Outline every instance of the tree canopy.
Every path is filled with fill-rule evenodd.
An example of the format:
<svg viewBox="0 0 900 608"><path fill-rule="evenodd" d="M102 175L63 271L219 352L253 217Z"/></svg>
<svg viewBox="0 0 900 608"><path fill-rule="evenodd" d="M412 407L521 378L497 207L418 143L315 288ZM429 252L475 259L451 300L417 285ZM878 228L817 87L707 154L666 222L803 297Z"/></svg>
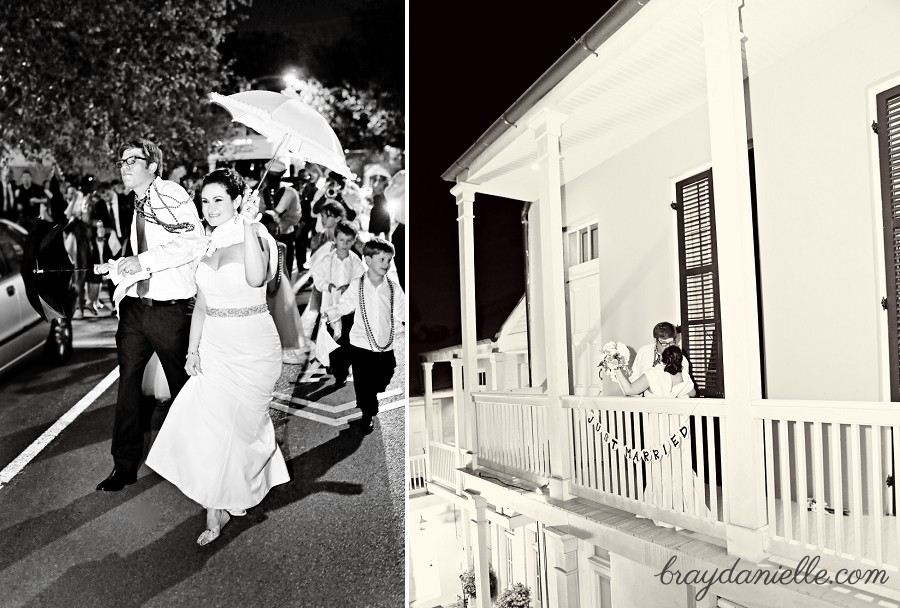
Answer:
<svg viewBox="0 0 900 608"><path fill-rule="evenodd" d="M313 0L306 4L312 18L340 14L339 35L322 29L320 33L309 24L300 31L239 31L229 35L222 49L226 56L233 59L234 71L249 80L259 80L257 87L281 89L282 83L278 76L290 68L299 69L298 82L293 86L299 96L326 117L346 149L383 150L386 145L405 148L405 0Z"/></svg>
<svg viewBox="0 0 900 608"><path fill-rule="evenodd" d="M292 89L286 89L284 93L293 94L322 114L335 131L344 149L381 149L388 145L403 149L405 128L403 113L395 109L387 94L371 88L361 89L349 85L333 87L326 87L316 79L311 78L297 81Z"/></svg>
<svg viewBox="0 0 900 608"><path fill-rule="evenodd" d="M0 23L0 154L17 149L31 159L50 154L65 170L88 171L108 167L120 143L136 136L148 137L164 147L168 167L174 162L205 163L209 141L225 136L231 117L208 104L209 91L237 89L229 68L218 49L225 35L234 29L252 0L132 0L123 3L104 0L4 0Z"/></svg>

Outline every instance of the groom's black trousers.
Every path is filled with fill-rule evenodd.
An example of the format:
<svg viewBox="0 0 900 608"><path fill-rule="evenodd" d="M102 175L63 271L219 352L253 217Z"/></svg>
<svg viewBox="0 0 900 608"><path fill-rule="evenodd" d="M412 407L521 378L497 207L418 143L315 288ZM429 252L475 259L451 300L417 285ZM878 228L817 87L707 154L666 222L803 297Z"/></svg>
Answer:
<svg viewBox="0 0 900 608"><path fill-rule="evenodd" d="M164 302L128 297L124 297L119 308L119 320L116 338L120 374L118 388L118 394L111 449L116 469L126 473L137 473L143 452L142 408L155 406L142 400L142 382L145 368L155 351L165 372L173 401L189 377L184 368L188 348L190 327L189 300L175 300Z"/></svg>

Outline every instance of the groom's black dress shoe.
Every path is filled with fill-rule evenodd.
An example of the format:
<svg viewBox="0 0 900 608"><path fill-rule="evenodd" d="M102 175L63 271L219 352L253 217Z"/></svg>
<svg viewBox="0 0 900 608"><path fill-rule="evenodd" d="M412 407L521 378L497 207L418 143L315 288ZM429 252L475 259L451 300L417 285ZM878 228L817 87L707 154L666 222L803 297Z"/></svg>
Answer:
<svg viewBox="0 0 900 608"><path fill-rule="evenodd" d="M374 431L374 422L373 417L364 415L363 417L353 420L348 423L350 426L363 434L368 434Z"/></svg>
<svg viewBox="0 0 900 608"><path fill-rule="evenodd" d="M129 485L135 483L136 479L136 473L126 473L113 468L112 473L104 480L97 485L96 490L101 491L121 491L125 485Z"/></svg>

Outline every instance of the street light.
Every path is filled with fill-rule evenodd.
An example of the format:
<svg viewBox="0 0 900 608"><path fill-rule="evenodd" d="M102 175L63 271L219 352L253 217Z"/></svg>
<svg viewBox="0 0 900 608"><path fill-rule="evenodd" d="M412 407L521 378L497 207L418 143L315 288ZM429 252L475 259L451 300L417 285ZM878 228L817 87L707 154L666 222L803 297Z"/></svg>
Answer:
<svg viewBox="0 0 900 608"><path fill-rule="evenodd" d="M249 82L249 89L256 83L267 80L276 80L280 82L277 86L279 91L285 88L296 89L301 82L301 79L304 74L304 70L295 68L289 68L284 73L278 74L266 74L252 78Z"/></svg>

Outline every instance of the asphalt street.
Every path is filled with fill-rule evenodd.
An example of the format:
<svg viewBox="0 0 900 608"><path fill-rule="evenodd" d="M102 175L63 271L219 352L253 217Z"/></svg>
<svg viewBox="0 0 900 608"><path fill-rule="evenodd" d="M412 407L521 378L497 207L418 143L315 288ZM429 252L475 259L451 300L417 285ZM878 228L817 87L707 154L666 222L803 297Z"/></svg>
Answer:
<svg viewBox="0 0 900 608"><path fill-rule="evenodd" d="M405 371L402 365L384 396L374 432L365 436L349 429L346 421L359 414L353 406L352 384L335 391L332 379L316 366L283 365L271 411L278 441L291 473L291 482L274 488L260 505L228 523L219 539L202 548L194 542L205 527L204 510L144 465L135 484L115 493L96 492L95 485L111 471L110 440L118 382L114 382L0 490L0 607L244 607L248 606L347 607L399 607L404 605L404 505ZM67 366L55 370L33 362L0 381L0 469L8 465L66 411L116 368L114 343L115 317L101 317L75 321L76 355ZM145 436L146 450L165 418L166 408L158 407Z"/></svg>

